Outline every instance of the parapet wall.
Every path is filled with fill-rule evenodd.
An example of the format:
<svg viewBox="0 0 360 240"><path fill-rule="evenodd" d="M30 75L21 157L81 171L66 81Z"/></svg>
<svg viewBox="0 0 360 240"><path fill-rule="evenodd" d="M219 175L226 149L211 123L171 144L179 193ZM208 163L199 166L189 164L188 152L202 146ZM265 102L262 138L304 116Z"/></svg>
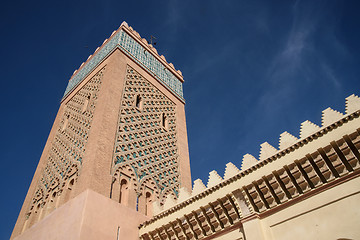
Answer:
<svg viewBox="0 0 360 240"><path fill-rule="evenodd" d="M227 163L226 166L224 176L222 177L214 170L209 173L208 181L206 185L203 183L201 179L196 179L194 182L193 188L191 193L187 192L185 188L180 189L179 198L175 199L172 194L168 196L163 206L160 207L160 202L154 202L154 215L164 211L186 200L199 194L207 189L209 189L232 177L233 177L241 172L251 168L255 169L261 167L263 160L272 161L282 156L291 151L293 151L315 138L317 138L335 127L336 123L340 124L344 121L348 121L349 116L360 109L360 99L357 95L353 94L345 99L345 112L344 114L329 107L322 111L322 126L317 125L308 120L301 123L299 132L300 132L299 137L296 137L286 131L280 134L279 143L279 147L276 148L267 142L262 143L260 146L259 159L250 154L245 154L242 159L241 166L239 168L231 162Z"/></svg>

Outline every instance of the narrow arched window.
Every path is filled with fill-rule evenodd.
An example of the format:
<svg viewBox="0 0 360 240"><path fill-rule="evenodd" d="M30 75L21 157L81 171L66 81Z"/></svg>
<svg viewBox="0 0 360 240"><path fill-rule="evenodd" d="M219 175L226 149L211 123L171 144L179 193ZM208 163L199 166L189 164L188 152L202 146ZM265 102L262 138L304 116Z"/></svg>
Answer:
<svg viewBox="0 0 360 240"><path fill-rule="evenodd" d="M40 210L41 204L39 203L33 210L33 211L30 216L30 226L31 226L37 222L38 220L38 214Z"/></svg>
<svg viewBox="0 0 360 240"><path fill-rule="evenodd" d="M123 204L123 205L127 206L128 198L128 183L124 178L122 181L121 179L120 186L120 192L119 203Z"/></svg>
<svg viewBox="0 0 360 240"><path fill-rule="evenodd" d="M67 127L70 115L67 115L64 120L63 125L61 129L61 131L64 131L66 128Z"/></svg>
<svg viewBox="0 0 360 240"><path fill-rule="evenodd" d="M55 208L55 203L57 194L58 193L54 191L51 195L51 196L49 200L46 204L45 207L46 205L45 216L46 216L52 212Z"/></svg>
<svg viewBox="0 0 360 240"><path fill-rule="evenodd" d="M39 217L38 215L38 220L39 222L42 218L44 208L43 207L40 203L37 208L38 208L38 213Z"/></svg>
<svg viewBox="0 0 360 240"><path fill-rule="evenodd" d="M89 94L84 101L84 103L82 107L82 113L86 112L86 111L88 108L91 96Z"/></svg>
<svg viewBox="0 0 360 240"><path fill-rule="evenodd" d="M74 183L75 180L73 178L68 184L67 189L65 189L65 194L62 194L63 198L64 196L64 201L62 202L67 202L69 200L71 191L73 187Z"/></svg>
<svg viewBox="0 0 360 240"><path fill-rule="evenodd" d="M145 209L145 215L147 216L151 216L152 214L152 202L151 193L149 192L146 193Z"/></svg>
<svg viewBox="0 0 360 240"><path fill-rule="evenodd" d="M54 203L53 202L54 208L57 208L59 203L59 199L60 197L58 192L54 192L52 199L53 198L52 200Z"/></svg>
<svg viewBox="0 0 360 240"><path fill-rule="evenodd" d="M165 113L162 113L161 120L162 127L166 130L168 130L168 122L167 117Z"/></svg>
<svg viewBox="0 0 360 240"><path fill-rule="evenodd" d="M39 203L36 208L35 214L36 213L38 213L40 209L41 205L40 203Z"/></svg>
<svg viewBox="0 0 360 240"><path fill-rule="evenodd" d="M50 202L51 204L51 209L52 211L55 207L55 203L56 205L55 201L56 203L57 192L53 192Z"/></svg>
<svg viewBox="0 0 360 240"><path fill-rule="evenodd" d="M141 110L142 108L142 99L140 95L137 95L135 101L135 106L139 109Z"/></svg>
<svg viewBox="0 0 360 240"><path fill-rule="evenodd" d="M71 190L74 184L74 179L72 179L69 184L68 189Z"/></svg>

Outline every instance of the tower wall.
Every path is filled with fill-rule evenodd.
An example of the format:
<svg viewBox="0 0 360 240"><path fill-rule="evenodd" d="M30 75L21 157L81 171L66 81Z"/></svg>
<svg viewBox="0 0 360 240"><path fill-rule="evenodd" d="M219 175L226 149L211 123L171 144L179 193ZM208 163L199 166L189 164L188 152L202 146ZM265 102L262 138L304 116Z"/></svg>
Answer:
<svg viewBox="0 0 360 240"><path fill-rule="evenodd" d="M115 202L107 197L88 189L66 203L47 216L44 220L37 223L19 236L15 237L16 240L36 240L40 239L93 240L101 239L103 240L126 239L138 239L138 225L149 218L138 212Z"/></svg>
<svg viewBox="0 0 360 240"><path fill-rule="evenodd" d="M165 84L161 82L140 62L136 61L123 49L116 47L102 59L76 87L68 88L62 101L57 115L20 213L11 238L18 236L29 228L39 226L54 213L60 208L70 200L76 198L87 190L93 191L107 198L111 198L119 203L119 199L111 197L117 190L113 189L114 181L120 181L111 169L114 163L116 144L116 139L123 106L121 106L124 95L124 87L128 70L131 69L148 82L171 102L173 103L175 109L173 118L177 121L174 130L176 137L177 161L176 165L178 174L177 188L183 187L191 189L191 182L189 158L188 153L184 100L176 94ZM151 205L145 191L146 190L133 187L129 193L125 207L144 215L152 216L152 211L148 209ZM141 180L136 174L142 170L133 168L129 173L136 183ZM132 37L136 39L130 29L122 25L118 31L125 31ZM152 195L151 201L164 196L159 193ZM87 68L87 64L91 63L92 57L88 60L78 72ZM99 54L107 46L106 44L97 50ZM118 35L115 34L107 43L108 45ZM60 215L66 219L70 216ZM140 218L136 218L133 222L137 222ZM150 175L149 180L155 176ZM141 45L146 49L147 45ZM164 135L165 131L159 135ZM74 75L72 79L78 76Z"/></svg>

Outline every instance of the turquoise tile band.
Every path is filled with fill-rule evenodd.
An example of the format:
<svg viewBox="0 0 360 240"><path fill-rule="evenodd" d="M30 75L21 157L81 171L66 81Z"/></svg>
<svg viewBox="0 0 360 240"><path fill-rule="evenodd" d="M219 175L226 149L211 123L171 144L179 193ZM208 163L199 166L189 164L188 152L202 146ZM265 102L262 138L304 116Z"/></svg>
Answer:
<svg viewBox="0 0 360 240"><path fill-rule="evenodd" d="M68 84L64 94L63 99L87 76L116 48L120 48L127 55L145 68L156 78L160 81L179 97L184 101L183 95L183 91L182 82L163 64L153 55L149 52L135 40L123 30L121 30L113 36L87 63L71 78Z"/></svg>

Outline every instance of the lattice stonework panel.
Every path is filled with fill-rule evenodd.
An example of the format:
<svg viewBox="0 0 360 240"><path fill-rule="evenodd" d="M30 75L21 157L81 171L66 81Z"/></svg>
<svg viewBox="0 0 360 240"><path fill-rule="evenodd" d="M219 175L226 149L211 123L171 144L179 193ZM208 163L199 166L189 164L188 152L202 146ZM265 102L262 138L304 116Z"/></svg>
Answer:
<svg viewBox="0 0 360 240"><path fill-rule="evenodd" d="M121 173L122 169L130 169L135 174L135 181L134 185L142 189L142 185L149 180L154 182L160 197L171 193L177 197L179 186L178 155L176 129L176 105L158 89L128 65L126 76L120 111L115 143L112 170L112 174L116 179Z"/></svg>
<svg viewBox="0 0 360 240"><path fill-rule="evenodd" d="M57 205L60 198L66 197L79 176L88 137L98 96L98 92L101 84L104 71L104 67L82 87L66 104L63 116L51 145L47 159L48 160L38 184L37 189L32 200L32 204L27 215L29 216L45 206L50 202ZM62 199L63 202L68 199Z"/></svg>

